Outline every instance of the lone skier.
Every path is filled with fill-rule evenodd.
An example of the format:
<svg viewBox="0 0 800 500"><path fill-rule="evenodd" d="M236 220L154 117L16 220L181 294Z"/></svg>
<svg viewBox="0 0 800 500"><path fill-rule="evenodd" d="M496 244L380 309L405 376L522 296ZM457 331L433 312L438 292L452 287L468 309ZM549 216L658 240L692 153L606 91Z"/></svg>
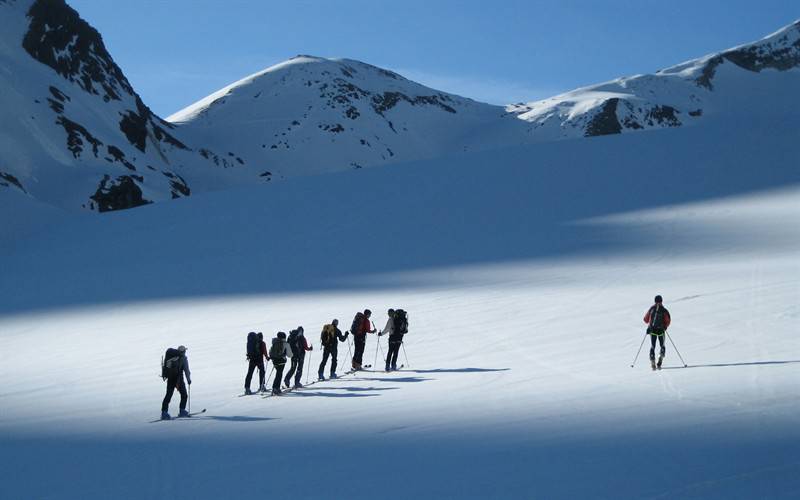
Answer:
<svg viewBox="0 0 800 500"><path fill-rule="evenodd" d="M385 370L386 372L397 370L397 359L400 348L403 342L403 337L407 330L407 313L401 309L396 310L388 309L388 319L386 325L382 331L377 334L380 336L385 335L389 335L388 343L389 345L386 359Z"/></svg>
<svg viewBox="0 0 800 500"><path fill-rule="evenodd" d="M338 319L333 319L332 323L324 325L321 334L321 344L323 348L322 360L319 366L318 375L318 380L325 380L323 375L329 355L331 359L330 378L336 378L337 359L338 351L338 342L343 342L347 340L349 332L343 334L338 327Z"/></svg>
<svg viewBox="0 0 800 500"><path fill-rule="evenodd" d="M293 375L295 380L294 387L303 387L300 381L302 376L305 356L306 351L310 351L314 348L308 344L304 334L304 330L301 325L295 330L291 331L288 339L288 343L292 353L291 367L284 379L284 383L287 387L291 386L291 379Z"/></svg>
<svg viewBox="0 0 800 500"><path fill-rule="evenodd" d="M176 349L172 348L167 349L162 366L162 378L166 380L167 384L166 393L162 402L161 415L161 420L170 420L171 418L168 412L168 407L175 389L177 388L180 394L179 413L178 417L188 417L190 416L186 409L188 394L187 396L186 384L191 385L191 374L189 368L188 359L186 356L186 347L182 345ZM186 383L184 384L184 373L186 377Z"/></svg>
<svg viewBox="0 0 800 500"><path fill-rule="evenodd" d="M259 374L259 387L258 392L266 392L265 383L265 369L264 360L269 361L266 344L263 340L263 332L250 332L248 335L247 350L247 358L249 362L248 371L245 380L245 395L253 394L250 388L253 372L257 367Z"/></svg>
<svg viewBox="0 0 800 500"><path fill-rule="evenodd" d="M663 300L660 295L656 295L654 299L654 305L650 307L644 317L644 322L648 324L647 333L651 335L651 346L650 353L651 368L654 370L661 369L662 362L665 355L665 338L666 332L671 322L671 317L669 312L662 304ZM660 351L657 363L655 357L655 349L657 339L660 345Z"/></svg>
<svg viewBox="0 0 800 500"><path fill-rule="evenodd" d="M278 332L276 337L272 339L269 353L269 357L272 361L276 373L272 388L272 395L280 395L282 392L280 386L283 371L288 357L291 357L291 353L286 340L286 334L283 332Z"/></svg>
<svg viewBox="0 0 800 500"><path fill-rule="evenodd" d="M363 355L365 348L367 333L376 333L375 329L371 327L371 323L369 319L371 316L371 310L365 309L363 313L359 312L355 315L350 332L352 333L354 341L354 352L352 362L352 369L357 371L362 369Z"/></svg>

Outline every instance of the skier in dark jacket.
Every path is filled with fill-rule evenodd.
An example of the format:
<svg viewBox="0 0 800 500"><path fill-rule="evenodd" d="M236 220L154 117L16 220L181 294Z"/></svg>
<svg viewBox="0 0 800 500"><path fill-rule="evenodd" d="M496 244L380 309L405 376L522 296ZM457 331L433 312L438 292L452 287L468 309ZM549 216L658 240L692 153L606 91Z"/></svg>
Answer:
<svg viewBox="0 0 800 500"><path fill-rule="evenodd" d="M290 333L288 342L292 352L291 368L284 378L284 383L287 387L291 386L290 382L293 374L295 378L294 387L303 387L300 381L302 376L305 356L306 351L312 351L314 347L309 345L304 335L304 328L300 326Z"/></svg>
<svg viewBox="0 0 800 500"><path fill-rule="evenodd" d="M165 397L162 402L161 415L161 420L168 420L171 418L168 412L168 407L175 389L177 388L181 397L179 405L179 413L178 417L190 417L186 409L187 397L186 383L191 384L191 374L186 353L187 348L182 345L175 349L168 349L168 355L164 361L165 367L161 374L166 376L167 385ZM186 377L186 382L184 384L184 373Z"/></svg>
<svg viewBox="0 0 800 500"><path fill-rule="evenodd" d="M338 342L343 342L347 340L349 332L343 334L338 327L338 319L333 319L332 323L324 325L321 335L321 343L323 347L323 351L322 360L319 366L318 375L318 380L325 380L323 374L329 355L331 358L330 378L336 378L337 359L338 349Z"/></svg>
<svg viewBox="0 0 800 500"><path fill-rule="evenodd" d="M365 348L367 333L375 333L376 331L371 325L370 319L371 313L370 309L365 309L363 313L357 313L351 327L351 332L353 336L354 344L354 353L352 361L352 370L362 370L363 356Z"/></svg>
<svg viewBox="0 0 800 500"><path fill-rule="evenodd" d="M660 295L656 295L654 301L654 305L649 308L644 318L644 322L648 324L647 333L651 335L651 344L650 355L651 367L653 370L660 369L665 355L665 335L671 322L671 317L669 312L662 304L663 300ZM660 345L660 352L657 363L655 359L655 349L657 339Z"/></svg>
<svg viewBox="0 0 800 500"><path fill-rule="evenodd" d="M269 357L272 361L276 373L272 388L272 395L279 395L282 393L280 386L283 371L288 358L292 356L286 340L286 334L283 332L278 332L276 337L272 339L271 346L269 352Z"/></svg>
<svg viewBox="0 0 800 500"><path fill-rule="evenodd" d="M403 342L404 333L401 329L402 318L397 315L395 309L389 309L387 322L385 328L377 334L380 336L385 335L389 335L388 342L388 349L385 367L385 371L390 371L397 370L397 360L401 346ZM403 314L402 309L399 313Z"/></svg>
<svg viewBox="0 0 800 500"><path fill-rule="evenodd" d="M259 374L259 388L258 392L266 392L265 383L265 369L264 360L269 361L266 344L263 340L263 333L259 331L256 335L257 339L257 344L258 354L248 354L247 357L249 364L248 370L245 381L245 394L249 395L253 393L250 389L251 382L254 371L257 367Z"/></svg>

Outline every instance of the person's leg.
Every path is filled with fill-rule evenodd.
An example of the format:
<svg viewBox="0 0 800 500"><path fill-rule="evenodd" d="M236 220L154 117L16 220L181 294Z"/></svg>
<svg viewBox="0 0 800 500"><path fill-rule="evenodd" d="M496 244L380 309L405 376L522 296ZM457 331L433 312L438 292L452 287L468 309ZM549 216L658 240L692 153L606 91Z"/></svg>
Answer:
<svg viewBox="0 0 800 500"><path fill-rule="evenodd" d="M331 363L330 374L333 375L336 373L337 363L337 349L332 349L331 352Z"/></svg>
<svg viewBox="0 0 800 500"><path fill-rule="evenodd" d="M287 373L284 378L284 385L289 386L290 386L290 382L293 375L297 367L297 356L293 356L291 359L291 363L289 371Z"/></svg>
<svg viewBox="0 0 800 500"><path fill-rule="evenodd" d="M401 345L401 341L399 341L394 343L392 352L391 357L391 367L392 369L396 369L399 352ZM387 359L388 361L388 356Z"/></svg>
<svg viewBox="0 0 800 500"><path fill-rule="evenodd" d="M162 412L167 412L170 401L175 389L177 378L173 376L168 378L167 383L166 393L164 398L162 402Z"/></svg>
<svg viewBox="0 0 800 500"><path fill-rule="evenodd" d="M299 385L302 378L303 369L304 365L305 355L303 355L299 357L297 364L297 368L296 373L294 378L295 380L295 386Z"/></svg>
<svg viewBox="0 0 800 500"><path fill-rule="evenodd" d="M259 388L260 390L264 388L265 380L265 366L263 360L264 359L259 359L257 366L259 373ZM249 382L248 384L248 389L249 387Z"/></svg>
<svg viewBox="0 0 800 500"><path fill-rule="evenodd" d="M181 399L180 398L179 410L184 411L186 407L188 397L185 380L181 374L178 379L177 387L180 393Z"/></svg>
<svg viewBox="0 0 800 500"><path fill-rule="evenodd" d="M651 361L655 360L655 353L656 339L657 335L650 334L651 346L650 353L649 351L649 356Z"/></svg>
<svg viewBox="0 0 800 500"><path fill-rule="evenodd" d="M329 350L326 346L323 350L322 359L318 369L318 374L319 378L323 378L324 369L328 359L329 355Z"/></svg>
<svg viewBox="0 0 800 500"><path fill-rule="evenodd" d="M275 378L273 384L273 391L279 391L282 378L282 374L284 369L285 364L274 364L275 372Z"/></svg>
<svg viewBox="0 0 800 500"><path fill-rule="evenodd" d="M249 364L247 374L245 380L245 389L248 390L250 389L252 377L254 371L256 367L256 363L253 359L249 360Z"/></svg>

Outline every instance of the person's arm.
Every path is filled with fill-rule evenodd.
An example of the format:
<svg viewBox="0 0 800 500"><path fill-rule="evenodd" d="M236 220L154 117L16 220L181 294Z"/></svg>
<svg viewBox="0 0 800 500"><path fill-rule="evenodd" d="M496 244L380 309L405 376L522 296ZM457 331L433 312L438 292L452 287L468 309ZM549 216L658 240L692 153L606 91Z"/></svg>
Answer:
<svg viewBox="0 0 800 500"><path fill-rule="evenodd" d="M304 335L303 338L303 347L305 351L309 351L313 350L313 346L310 345Z"/></svg>
<svg viewBox="0 0 800 500"><path fill-rule="evenodd" d="M336 337L342 342L346 341L349 334L349 331L343 334L340 329L336 328Z"/></svg>
<svg viewBox="0 0 800 500"><path fill-rule="evenodd" d="M650 322L650 318L652 310L652 306L646 313L644 317L644 322L647 324L651 323Z"/></svg>
<svg viewBox="0 0 800 500"><path fill-rule="evenodd" d="M188 359L188 358L184 356L183 365L183 370L186 375L186 380L189 385L191 385L191 373L189 368Z"/></svg>
<svg viewBox="0 0 800 500"><path fill-rule="evenodd" d="M365 318L364 323L365 321L365 329L364 327L365 332L370 333L375 333L376 331L373 324L372 323L369 319Z"/></svg>
<svg viewBox="0 0 800 500"><path fill-rule="evenodd" d="M386 324L384 328L380 333L379 331L379 335L391 335L393 332L393 323L394 325L393 318L389 317Z"/></svg>
<svg viewBox="0 0 800 500"><path fill-rule="evenodd" d="M664 328L665 330L670 326L671 322L671 317L669 311L665 309L664 312L665 313L664 320Z"/></svg>
<svg viewBox="0 0 800 500"><path fill-rule="evenodd" d="M266 361L270 361L266 344L263 340L261 343L261 354Z"/></svg>

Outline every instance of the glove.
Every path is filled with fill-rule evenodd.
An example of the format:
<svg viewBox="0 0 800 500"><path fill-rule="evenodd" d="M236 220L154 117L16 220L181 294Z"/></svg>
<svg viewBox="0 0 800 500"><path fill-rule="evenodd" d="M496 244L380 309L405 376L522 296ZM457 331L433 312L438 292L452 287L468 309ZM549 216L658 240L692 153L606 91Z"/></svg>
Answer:
<svg viewBox="0 0 800 500"><path fill-rule="evenodd" d="M188 385L191 385L192 383L191 379L188 379L187 382Z"/></svg>
<svg viewBox="0 0 800 500"><path fill-rule="evenodd" d="M383 332L381 331L379 331L378 334L379 337L383 335Z"/></svg>

